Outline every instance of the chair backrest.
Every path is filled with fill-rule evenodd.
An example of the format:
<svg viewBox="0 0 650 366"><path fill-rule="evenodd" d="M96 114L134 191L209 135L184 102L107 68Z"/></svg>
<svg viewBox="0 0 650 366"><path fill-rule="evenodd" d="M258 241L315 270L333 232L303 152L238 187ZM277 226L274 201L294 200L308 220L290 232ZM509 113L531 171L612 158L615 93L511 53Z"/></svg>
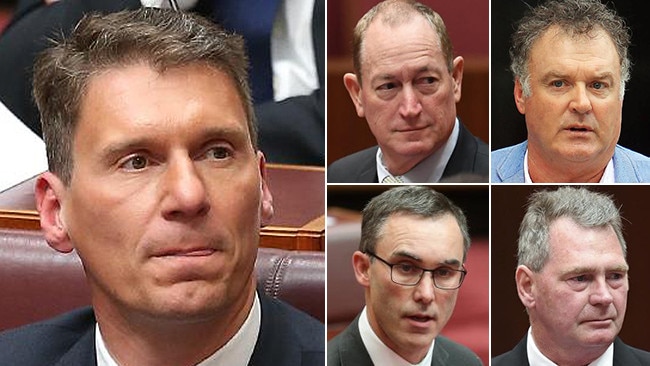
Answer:
<svg viewBox="0 0 650 366"><path fill-rule="evenodd" d="M39 231L8 229L0 229L0 310L0 331L45 319L90 303L89 289L86 282L82 264L76 253L62 254L50 248ZM256 264L258 287L270 296L281 299L324 322L325 316L325 256L323 252L315 251L294 251L260 247Z"/></svg>

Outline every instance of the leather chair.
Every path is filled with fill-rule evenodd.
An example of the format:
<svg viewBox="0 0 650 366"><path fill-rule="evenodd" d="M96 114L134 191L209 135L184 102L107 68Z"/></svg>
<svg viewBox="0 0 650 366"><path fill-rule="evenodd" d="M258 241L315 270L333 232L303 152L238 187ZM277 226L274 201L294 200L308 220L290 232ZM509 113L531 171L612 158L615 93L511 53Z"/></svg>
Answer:
<svg viewBox="0 0 650 366"><path fill-rule="evenodd" d="M0 229L0 331L45 319L73 309L90 304L89 292L81 262L76 253L62 254L50 248L39 231L10 229ZM294 251L260 247L256 264L258 288L270 296L281 299L306 312L323 322L325 317L325 254L319 251Z"/></svg>

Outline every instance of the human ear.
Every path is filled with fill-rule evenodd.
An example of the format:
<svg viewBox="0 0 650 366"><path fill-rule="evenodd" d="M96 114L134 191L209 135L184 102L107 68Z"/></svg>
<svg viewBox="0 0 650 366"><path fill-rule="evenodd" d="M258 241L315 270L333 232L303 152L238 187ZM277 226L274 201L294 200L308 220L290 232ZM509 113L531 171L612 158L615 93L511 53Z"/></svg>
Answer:
<svg viewBox="0 0 650 366"><path fill-rule="evenodd" d="M516 106L518 110L521 114L525 114L525 99L523 93L523 87L519 78L516 78L514 85L514 97Z"/></svg>
<svg viewBox="0 0 650 366"><path fill-rule="evenodd" d="M522 303L527 309L534 307L535 303L534 286L534 279L533 272L527 266L523 265L519 265L516 270L515 274L515 278L517 289L518 295Z"/></svg>
<svg viewBox="0 0 650 366"><path fill-rule="evenodd" d="M453 61L452 77L454 81L454 94L456 103L458 103L461 99L462 80L463 76L464 64L464 60L461 56L457 56Z"/></svg>
<svg viewBox="0 0 650 366"><path fill-rule="evenodd" d="M272 194L269 188L267 181L267 174L265 164L265 159L264 154L260 151L258 151L259 169L261 178L260 182L261 198L261 202L260 213L263 226L266 222L270 221L274 214L273 199Z"/></svg>
<svg viewBox="0 0 650 366"><path fill-rule="evenodd" d="M369 257L365 254L359 251L354 251L352 258L352 263L356 278L358 283L364 287L370 287L369 264Z"/></svg>
<svg viewBox="0 0 650 366"><path fill-rule="evenodd" d="M35 191L36 206L39 213L41 228L48 244L54 249L63 253L68 253L72 251L74 247L70 239L62 212L62 201L66 191L64 183L53 173L49 172L45 172L38 177L36 182Z"/></svg>
<svg viewBox="0 0 650 366"><path fill-rule="evenodd" d="M355 107L358 116L364 119L365 115L363 103L361 97L361 86L358 79L356 74L350 73L346 73L343 78L344 84Z"/></svg>

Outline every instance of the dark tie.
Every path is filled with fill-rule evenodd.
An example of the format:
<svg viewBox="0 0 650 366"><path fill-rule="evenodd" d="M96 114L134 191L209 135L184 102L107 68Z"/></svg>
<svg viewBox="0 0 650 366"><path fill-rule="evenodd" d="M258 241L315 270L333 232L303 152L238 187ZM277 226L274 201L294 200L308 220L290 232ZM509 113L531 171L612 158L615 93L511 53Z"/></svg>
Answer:
<svg viewBox="0 0 650 366"><path fill-rule="evenodd" d="M245 39L251 66L249 80L251 84L253 99L256 104L273 99L273 75L271 63L271 35L275 16L277 11L279 0L215 0L213 9L214 19L228 29L242 35Z"/></svg>

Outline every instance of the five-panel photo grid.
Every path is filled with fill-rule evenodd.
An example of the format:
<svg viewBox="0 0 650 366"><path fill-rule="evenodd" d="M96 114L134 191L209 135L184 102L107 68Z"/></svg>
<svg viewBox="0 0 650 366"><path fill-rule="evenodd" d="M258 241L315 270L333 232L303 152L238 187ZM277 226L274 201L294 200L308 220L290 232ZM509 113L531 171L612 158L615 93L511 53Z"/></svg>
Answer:
<svg viewBox="0 0 650 366"><path fill-rule="evenodd" d="M85 2L16 0L0 4L0 365L531 365L650 366L650 345L645 332L650 323L645 223L650 195L650 106L644 89L650 82L650 22L643 2L628 0L250 0L228 1L138 0Z"/></svg>

